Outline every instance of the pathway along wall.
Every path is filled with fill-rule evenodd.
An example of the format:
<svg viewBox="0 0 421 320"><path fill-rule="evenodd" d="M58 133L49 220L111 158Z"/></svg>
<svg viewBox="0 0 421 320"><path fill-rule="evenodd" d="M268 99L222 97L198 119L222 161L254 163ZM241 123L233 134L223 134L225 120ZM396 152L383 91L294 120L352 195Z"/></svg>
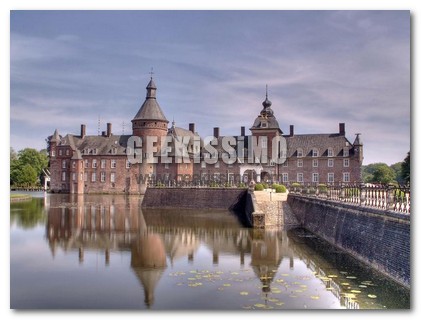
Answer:
<svg viewBox="0 0 421 320"><path fill-rule="evenodd" d="M404 215L368 208L304 197L290 194L287 201L303 227L321 237L330 243L344 250L359 260L387 275L406 287L410 288L410 217Z"/></svg>

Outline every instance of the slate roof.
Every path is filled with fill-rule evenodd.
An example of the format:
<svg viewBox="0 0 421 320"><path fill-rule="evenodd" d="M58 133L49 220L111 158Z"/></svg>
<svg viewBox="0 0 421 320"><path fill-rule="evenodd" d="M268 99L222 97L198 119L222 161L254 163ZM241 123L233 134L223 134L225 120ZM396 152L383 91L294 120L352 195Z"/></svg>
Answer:
<svg viewBox="0 0 421 320"><path fill-rule="evenodd" d="M126 155L127 143L128 140L131 135L111 135L110 137L102 136L85 136L83 139L79 136L68 134L60 140L59 145L69 145L75 152L73 158L77 159L81 159L82 156L91 155Z"/></svg>
<svg viewBox="0 0 421 320"><path fill-rule="evenodd" d="M135 116L133 120L159 120L168 122L163 112L156 99L157 98L152 98L150 97L145 100L138 112Z"/></svg>
<svg viewBox="0 0 421 320"><path fill-rule="evenodd" d="M133 119L134 120L157 120L164 121L168 122L163 112L156 99L156 86L152 78L151 79L146 88L147 92L146 98L144 102L139 110Z"/></svg>
<svg viewBox="0 0 421 320"><path fill-rule="evenodd" d="M312 149L317 148L319 152L319 156L328 156L328 148L333 148L333 156L342 156L344 147L352 148L352 145L345 136L336 133L334 134L302 134L291 136L286 136L287 146L287 157L297 156L297 149L300 148L303 150L303 157L312 156Z"/></svg>

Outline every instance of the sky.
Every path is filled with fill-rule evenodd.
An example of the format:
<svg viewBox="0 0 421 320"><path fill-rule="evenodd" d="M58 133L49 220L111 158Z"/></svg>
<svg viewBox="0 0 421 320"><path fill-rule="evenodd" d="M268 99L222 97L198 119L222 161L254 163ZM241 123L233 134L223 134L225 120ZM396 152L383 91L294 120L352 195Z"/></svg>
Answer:
<svg viewBox="0 0 421 320"><path fill-rule="evenodd" d="M290 124L294 125L296 134L315 133L336 133L340 122L345 122L347 137L352 143L359 132L364 145L364 164L379 162L392 164L403 160L410 149L410 11L390 11L12 11L10 17L10 145L17 151L29 146L37 149L46 148L45 140L57 128L60 134L72 133L79 134L82 123L87 125L87 134L98 134L98 118L101 131L106 130L106 122L112 122L114 134L131 134L131 121L144 101L151 70L157 87L157 99L168 120L185 129L192 121L201 137L211 135L214 127L220 127L221 135L239 135L241 125L249 129L262 108L266 84L275 115L284 133L288 133Z"/></svg>

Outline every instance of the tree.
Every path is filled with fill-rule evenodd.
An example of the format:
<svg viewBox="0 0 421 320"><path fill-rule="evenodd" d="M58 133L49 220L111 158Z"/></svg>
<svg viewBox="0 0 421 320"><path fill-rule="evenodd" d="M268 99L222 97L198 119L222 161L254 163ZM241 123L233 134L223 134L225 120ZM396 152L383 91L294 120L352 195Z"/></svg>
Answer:
<svg viewBox="0 0 421 320"><path fill-rule="evenodd" d="M410 151L409 151L402 164L401 171L401 175L404 182L408 184L410 183Z"/></svg>
<svg viewBox="0 0 421 320"><path fill-rule="evenodd" d="M384 164L377 166L377 167L373 173L372 180L372 182L379 183L385 183L383 184L394 182L396 179L396 175L394 171L388 166L385 164Z"/></svg>
<svg viewBox="0 0 421 320"><path fill-rule="evenodd" d="M391 165L390 167L395 173L396 177L396 181L400 184L404 184L404 180L402 176L402 166L403 162L398 162L396 163Z"/></svg>
<svg viewBox="0 0 421 320"><path fill-rule="evenodd" d="M39 182L39 178L42 172L42 170L48 166L48 157L45 150L38 151L34 149L28 148L21 150L16 154L11 147L10 154L11 159L10 164L10 184L15 185L34 186Z"/></svg>

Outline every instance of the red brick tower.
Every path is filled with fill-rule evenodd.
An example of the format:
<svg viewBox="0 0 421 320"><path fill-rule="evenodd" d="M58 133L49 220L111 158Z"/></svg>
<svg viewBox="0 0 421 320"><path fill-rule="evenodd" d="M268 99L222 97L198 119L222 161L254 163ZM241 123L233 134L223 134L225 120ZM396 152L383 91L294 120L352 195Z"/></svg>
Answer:
<svg viewBox="0 0 421 320"><path fill-rule="evenodd" d="M157 101L156 96L156 92L157 88L152 77L146 88L147 92L145 101L144 102L132 121L133 136L139 136L142 140L142 163L134 166L132 171L135 176L133 181L139 182L131 185L131 192L140 192L142 195L146 189L147 185L144 183L147 176L152 177L153 174L156 174L156 164L151 162L152 157L156 156L160 150L161 138L167 135L168 127L168 121ZM154 147L155 152L148 152L148 148ZM153 139L152 145L147 144L152 142L148 137Z"/></svg>

